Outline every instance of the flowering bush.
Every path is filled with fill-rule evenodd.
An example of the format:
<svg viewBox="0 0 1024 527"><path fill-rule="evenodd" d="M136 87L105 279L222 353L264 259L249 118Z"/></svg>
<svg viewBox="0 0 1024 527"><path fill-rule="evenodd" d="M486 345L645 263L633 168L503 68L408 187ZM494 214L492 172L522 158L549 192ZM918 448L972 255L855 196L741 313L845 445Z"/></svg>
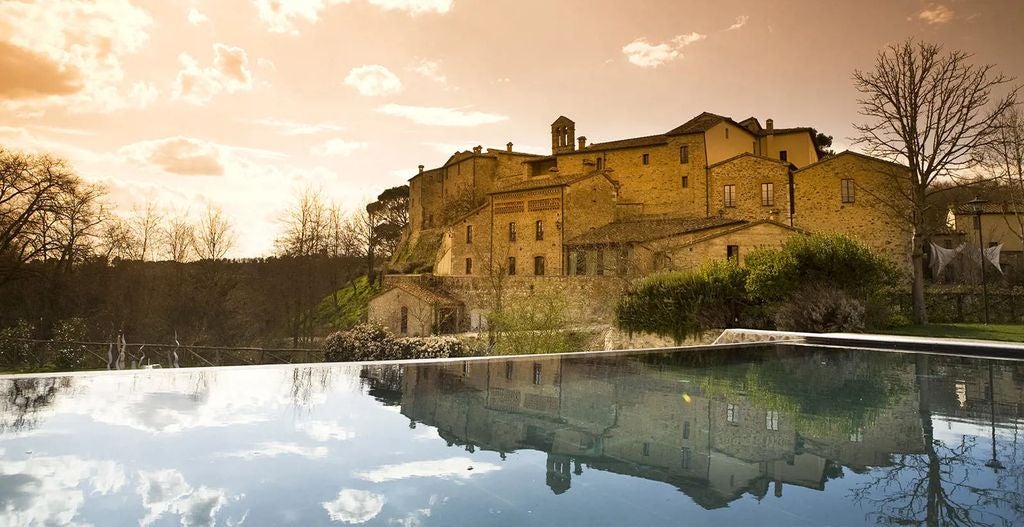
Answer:
<svg viewBox="0 0 1024 527"><path fill-rule="evenodd" d="M327 338L325 344L325 361L330 362L353 361L368 361L457 357L465 354L465 345L454 337L442 336L403 338L396 337L390 330L378 324L369 323L358 325L349 330L335 333Z"/></svg>
<svg viewBox="0 0 1024 527"><path fill-rule="evenodd" d="M835 288L812 286L800 289L798 293L778 305L773 316L777 329L786 331L827 332L859 332L865 329L865 308L863 304L843 291Z"/></svg>

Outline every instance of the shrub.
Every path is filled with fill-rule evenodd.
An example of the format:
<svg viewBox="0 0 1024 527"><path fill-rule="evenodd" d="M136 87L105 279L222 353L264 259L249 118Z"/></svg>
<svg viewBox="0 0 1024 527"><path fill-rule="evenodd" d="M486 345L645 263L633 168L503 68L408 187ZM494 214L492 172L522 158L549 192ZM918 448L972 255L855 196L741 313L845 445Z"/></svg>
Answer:
<svg viewBox="0 0 1024 527"><path fill-rule="evenodd" d="M495 339L492 352L501 355L560 353L582 350L582 344L573 332L567 330L574 325L570 302L563 291L556 287L546 287L543 283L538 285L528 293L510 293L503 299L501 311L492 311L488 316L489 327Z"/></svg>
<svg viewBox="0 0 1024 527"><path fill-rule="evenodd" d="M674 272L655 275L642 281L634 291L623 295L617 307L617 320L622 328L632 331L648 331L669 334L679 339L698 334L708 329L733 327L742 322L748 322L756 311L746 292L747 270L730 261L710 261L693 272Z"/></svg>
<svg viewBox="0 0 1024 527"><path fill-rule="evenodd" d="M33 345L27 340L32 338L34 327L24 320L19 320L15 325L6 328L0 329L0 364L7 366L21 366L28 363L32 357Z"/></svg>
<svg viewBox="0 0 1024 527"><path fill-rule="evenodd" d="M60 321L53 328L54 353L53 360L55 365L61 370L72 371L78 369L84 364L86 357L86 346L76 343L85 339L87 330L84 320L76 317Z"/></svg>
<svg viewBox="0 0 1024 527"><path fill-rule="evenodd" d="M325 361L330 362L441 358L462 356L466 348L457 338L449 337L398 338L385 327L375 323L359 324L349 330L334 333L327 338L325 344Z"/></svg>
<svg viewBox="0 0 1024 527"><path fill-rule="evenodd" d="M856 332L863 331L865 327L865 306L839 289L815 286L803 287L787 300L780 303L774 311L774 319L777 329L786 331L823 332Z"/></svg>

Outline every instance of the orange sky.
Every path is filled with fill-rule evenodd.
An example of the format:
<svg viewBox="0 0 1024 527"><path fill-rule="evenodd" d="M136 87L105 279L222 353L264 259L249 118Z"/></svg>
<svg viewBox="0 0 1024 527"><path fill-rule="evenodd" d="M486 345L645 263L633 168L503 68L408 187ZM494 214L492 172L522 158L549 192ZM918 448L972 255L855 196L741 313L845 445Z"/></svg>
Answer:
<svg viewBox="0 0 1024 527"><path fill-rule="evenodd" d="M198 215L212 202L233 216L239 238L233 257L270 253L277 221L294 192L310 184L351 208L414 175L417 165L437 166L456 150L474 146L501 147L512 140L517 151L549 152L548 124L561 113L577 121L577 132L593 142L664 132L705 110L738 118L774 118L776 127L812 126L835 136L838 148L846 148L858 107L849 76L854 68L869 68L878 49L910 35L970 51L1010 75L1024 78L1024 0L868 0L844 2L824 0L676 0L623 2L619 0L0 0L0 146L55 153L70 159L84 177L107 184L111 204L124 213L150 199L169 213Z"/></svg>

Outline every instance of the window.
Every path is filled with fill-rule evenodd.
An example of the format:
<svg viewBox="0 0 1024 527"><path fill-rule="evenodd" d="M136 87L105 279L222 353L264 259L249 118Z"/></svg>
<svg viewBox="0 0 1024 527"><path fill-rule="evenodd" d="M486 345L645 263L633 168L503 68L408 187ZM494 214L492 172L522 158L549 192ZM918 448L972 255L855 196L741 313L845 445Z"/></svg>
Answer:
<svg viewBox="0 0 1024 527"><path fill-rule="evenodd" d="M730 208L736 206L735 201L735 185L724 185L724 207Z"/></svg>
<svg viewBox="0 0 1024 527"><path fill-rule="evenodd" d="M731 260L734 259L738 261L739 259L739 245L727 245L727 258Z"/></svg>
<svg viewBox="0 0 1024 527"><path fill-rule="evenodd" d="M534 259L534 275L541 276L545 274L545 256L536 256Z"/></svg>
<svg viewBox="0 0 1024 527"><path fill-rule="evenodd" d="M843 179L841 182L841 203L855 203L855 190L854 181L851 179Z"/></svg>
<svg viewBox="0 0 1024 527"><path fill-rule="evenodd" d="M586 251L580 250L576 252L575 269L575 274L581 276L586 275L587 271L587 255Z"/></svg>
<svg viewBox="0 0 1024 527"><path fill-rule="evenodd" d="M402 306L400 310L400 334L408 334L408 309L406 306Z"/></svg>
<svg viewBox="0 0 1024 527"><path fill-rule="evenodd" d="M780 416L778 411L771 410L766 413L766 429L773 431L779 431L779 426Z"/></svg>
<svg viewBox="0 0 1024 527"><path fill-rule="evenodd" d="M779 153L779 159L783 161L788 161L788 152L785 150L781 150Z"/></svg>
<svg viewBox="0 0 1024 527"><path fill-rule="evenodd" d="M535 238L538 242L544 239L543 220L537 220L535 226Z"/></svg>
<svg viewBox="0 0 1024 527"><path fill-rule="evenodd" d="M505 368L505 378L510 381L513 377L514 367L514 362L507 360Z"/></svg>
<svg viewBox="0 0 1024 527"><path fill-rule="evenodd" d="M643 155L642 153L642 164L645 165L649 165L649 155L648 153L644 153Z"/></svg>
<svg viewBox="0 0 1024 527"><path fill-rule="evenodd" d="M681 457L680 462L680 468L684 469L688 469L691 467L692 459L692 453L690 448L685 447L680 449L680 453Z"/></svg>
<svg viewBox="0 0 1024 527"><path fill-rule="evenodd" d="M514 222L510 222L509 224L508 231L509 241L514 242L516 241L516 223Z"/></svg>
<svg viewBox="0 0 1024 527"><path fill-rule="evenodd" d="M596 254L595 275L601 276L604 275L605 267L604 255L604 251L600 249L596 249Z"/></svg>
<svg viewBox="0 0 1024 527"><path fill-rule="evenodd" d="M428 226L433 226L433 214L428 214Z"/></svg>
<svg viewBox="0 0 1024 527"><path fill-rule="evenodd" d="M688 176L682 176L681 179L681 187L684 189L688 188Z"/></svg>
<svg viewBox="0 0 1024 527"><path fill-rule="evenodd" d="M646 457L650 456L650 443L646 442L644 442L642 446L642 456Z"/></svg>
<svg viewBox="0 0 1024 527"><path fill-rule="evenodd" d="M516 275L516 257L513 256L509 257L508 256L507 274L511 276Z"/></svg>
<svg viewBox="0 0 1024 527"><path fill-rule="evenodd" d="M687 164L689 161L689 152L688 145L684 145L679 147L679 160L680 164Z"/></svg>
<svg viewBox="0 0 1024 527"><path fill-rule="evenodd" d="M734 404L727 404L726 420L730 423L735 423L738 421L737 410L737 406Z"/></svg>
<svg viewBox="0 0 1024 527"><path fill-rule="evenodd" d="M533 384L540 385L542 380L542 369L541 364L537 363L533 363Z"/></svg>
<svg viewBox="0 0 1024 527"><path fill-rule="evenodd" d="M466 258L465 261L465 272L468 276L472 274L472 258Z"/></svg>
<svg viewBox="0 0 1024 527"><path fill-rule="evenodd" d="M727 126L725 129L725 138L728 139L729 139L729 129Z"/></svg>
<svg viewBox="0 0 1024 527"><path fill-rule="evenodd" d="M761 198L762 206L774 206L774 187L773 183L763 183L761 186Z"/></svg>
<svg viewBox="0 0 1024 527"><path fill-rule="evenodd" d="M850 442L863 442L863 428L859 427L852 431L849 438Z"/></svg>
<svg viewBox="0 0 1024 527"><path fill-rule="evenodd" d="M690 431L690 425L689 421L685 421L683 425L683 433L682 435L683 439L689 439Z"/></svg>
<svg viewBox="0 0 1024 527"><path fill-rule="evenodd" d="M596 159L596 169L601 171L604 167L604 159L600 157Z"/></svg>
<svg viewBox="0 0 1024 527"><path fill-rule="evenodd" d="M466 228L466 243L468 244L472 244L473 242L473 226L471 225L467 225Z"/></svg>

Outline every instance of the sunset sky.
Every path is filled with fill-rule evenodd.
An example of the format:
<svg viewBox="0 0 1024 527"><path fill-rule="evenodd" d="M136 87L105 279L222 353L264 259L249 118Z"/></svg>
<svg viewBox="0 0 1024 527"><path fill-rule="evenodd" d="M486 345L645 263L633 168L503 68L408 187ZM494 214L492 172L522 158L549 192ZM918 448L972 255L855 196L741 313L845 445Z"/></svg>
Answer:
<svg viewBox="0 0 1024 527"><path fill-rule="evenodd" d="M68 158L85 178L107 185L110 205L125 214L150 199L166 211L197 216L212 202L232 216L239 239L232 256L253 256L271 252L277 221L297 190L312 185L350 209L414 175L417 165L438 166L454 151L478 145L502 148L510 140L518 151L550 153L548 125L561 113L575 120L577 134L601 141L665 132L704 110L739 118L774 118L776 127L811 126L835 136L838 149L847 147L858 107L850 78L854 68L870 68L879 48L911 36L974 52L978 62L996 63L1005 74L1024 78L1024 0L877 0L873 1L771 0L553 1L513 0L0 0L0 146L52 153Z"/></svg>

